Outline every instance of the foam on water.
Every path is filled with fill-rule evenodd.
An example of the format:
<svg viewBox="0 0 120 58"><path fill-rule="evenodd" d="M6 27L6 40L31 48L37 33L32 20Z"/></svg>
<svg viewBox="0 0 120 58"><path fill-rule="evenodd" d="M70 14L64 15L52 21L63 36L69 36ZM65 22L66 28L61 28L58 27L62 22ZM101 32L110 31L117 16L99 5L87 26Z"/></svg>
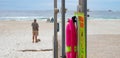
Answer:
<svg viewBox="0 0 120 58"><path fill-rule="evenodd" d="M18 21L31 20L35 19L43 21L46 21L48 19L52 19L50 18L55 16L54 15L53 11L47 10L49 11L0 11L0 20L14 20ZM120 12L115 12L101 11L91 11L93 12L89 12L87 13L91 16L86 19L90 20L119 20L120 18ZM67 19L73 16L74 16L74 11L67 11L66 14L65 18L66 16L65 20L66 19L67 22ZM58 21L59 21L63 20L61 18L61 13L58 13Z"/></svg>

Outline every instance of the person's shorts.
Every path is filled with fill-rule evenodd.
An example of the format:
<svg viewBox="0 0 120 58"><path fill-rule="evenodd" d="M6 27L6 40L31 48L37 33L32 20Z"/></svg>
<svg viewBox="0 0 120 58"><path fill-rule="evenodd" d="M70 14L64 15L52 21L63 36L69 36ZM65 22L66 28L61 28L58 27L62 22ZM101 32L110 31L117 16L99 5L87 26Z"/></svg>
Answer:
<svg viewBox="0 0 120 58"><path fill-rule="evenodd" d="M33 35L38 36L38 31L33 31Z"/></svg>

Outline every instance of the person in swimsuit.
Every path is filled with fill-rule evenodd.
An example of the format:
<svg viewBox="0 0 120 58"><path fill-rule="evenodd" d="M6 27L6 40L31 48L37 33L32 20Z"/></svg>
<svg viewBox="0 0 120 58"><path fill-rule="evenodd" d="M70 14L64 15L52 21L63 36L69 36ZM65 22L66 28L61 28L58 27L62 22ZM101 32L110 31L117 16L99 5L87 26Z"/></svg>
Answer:
<svg viewBox="0 0 120 58"><path fill-rule="evenodd" d="M32 24L32 29L33 35L32 40L33 44L35 42L36 43L37 42L37 38L39 29L39 26L36 19L34 19L34 22Z"/></svg>

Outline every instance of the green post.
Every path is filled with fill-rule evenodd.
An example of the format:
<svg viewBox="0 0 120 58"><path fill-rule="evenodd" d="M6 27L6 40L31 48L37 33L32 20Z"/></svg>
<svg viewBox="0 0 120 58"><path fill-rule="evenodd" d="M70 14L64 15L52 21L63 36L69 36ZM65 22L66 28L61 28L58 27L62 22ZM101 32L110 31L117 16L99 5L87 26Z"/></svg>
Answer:
<svg viewBox="0 0 120 58"><path fill-rule="evenodd" d="M85 44L84 45L85 46L85 50L81 48L81 46L80 47L81 50L80 50L81 52L80 53L78 53L80 55L79 58L81 58L81 55L84 55L83 58L87 58L87 0L79 0L79 3L78 3L78 9L77 9L78 12L80 12L80 13L84 13L84 19L85 21L84 22L85 23L85 28L84 28L85 30L84 31L85 32ZM80 27L80 29L83 29ZM80 32L83 32L82 30ZM80 40L79 42L81 42ZM80 38L80 39L82 39ZM81 45L81 44L80 44ZM83 51L84 51L84 52ZM83 52L83 53L82 52Z"/></svg>

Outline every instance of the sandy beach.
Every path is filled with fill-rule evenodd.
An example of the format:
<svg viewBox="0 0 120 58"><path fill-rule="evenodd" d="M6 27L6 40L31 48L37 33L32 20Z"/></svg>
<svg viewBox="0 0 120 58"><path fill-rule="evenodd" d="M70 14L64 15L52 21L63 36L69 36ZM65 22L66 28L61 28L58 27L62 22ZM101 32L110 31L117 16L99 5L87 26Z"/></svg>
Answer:
<svg viewBox="0 0 120 58"><path fill-rule="evenodd" d="M88 35L87 39L88 37L87 42L87 54L88 56L86 57L91 58L120 58L120 51L119 53L120 49L119 50L120 46L120 39L119 41L120 37L120 32L119 27L120 29L120 20L88 20L88 24L87 27L88 25L87 31L88 29Z"/></svg>
<svg viewBox="0 0 120 58"><path fill-rule="evenodd" d="M53 38L52 40L53 36L53 23L49 23L38 21L40 28L39 26L40 30L39 33L39 37L38 37L41 41L37 43L32 43L32 32L31 25L32 21L0 21L1 22L0 25L0 47L1 45L0 50L0 58L53 58L53 54L52 50L50 51L29 51L23 52L19 50L42 50L49 49L53 49Z"/></svg>
<svg viewBox="0 0 120 58"><path fill-rule="evenodd" d="M53 40L54 24L52 23L47 23L43 21L38 21L40 27L39 28L39 37L38 37L41 41L37 43L32 43L32 32L31 25L32 21L0 21L0 58L53 58ZM88 20L87 23L87 31L88 35L87 40L87 58L120 58L120 48L120 30L120 20ZM58 31L59 48L60 50L61 48L61 29L59 33ZM44 51L45 50L47 51Z"/></svg>

